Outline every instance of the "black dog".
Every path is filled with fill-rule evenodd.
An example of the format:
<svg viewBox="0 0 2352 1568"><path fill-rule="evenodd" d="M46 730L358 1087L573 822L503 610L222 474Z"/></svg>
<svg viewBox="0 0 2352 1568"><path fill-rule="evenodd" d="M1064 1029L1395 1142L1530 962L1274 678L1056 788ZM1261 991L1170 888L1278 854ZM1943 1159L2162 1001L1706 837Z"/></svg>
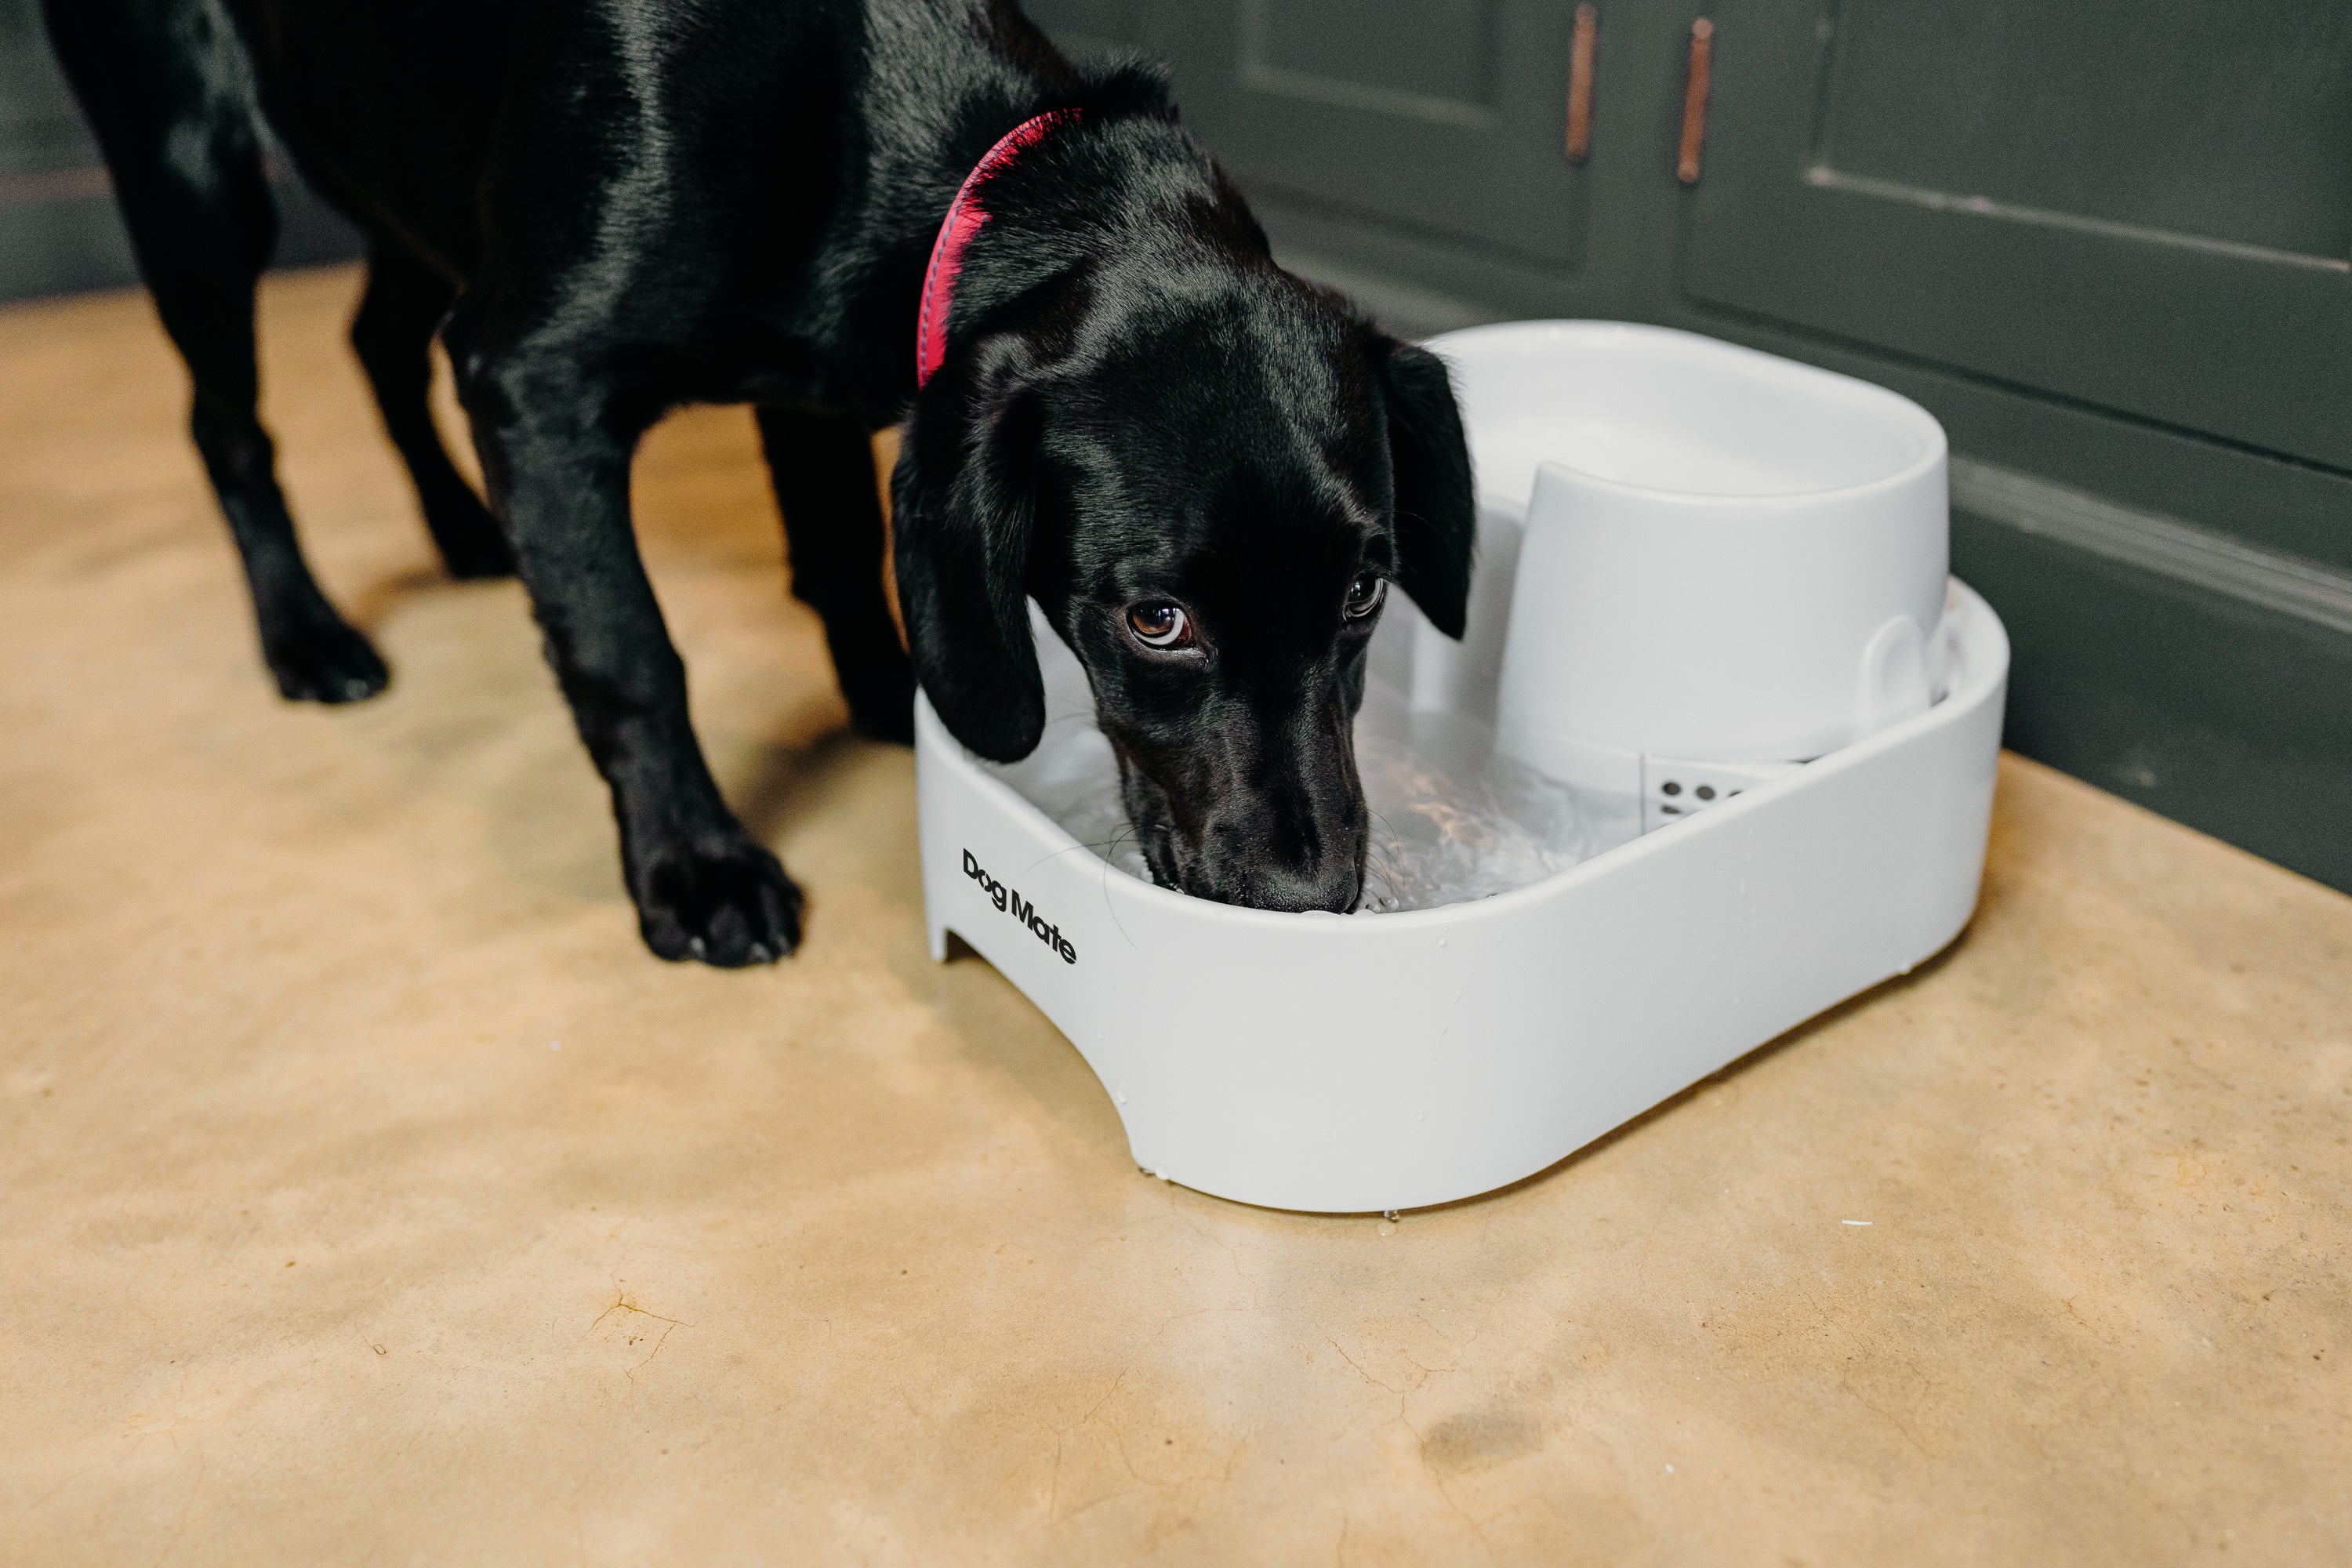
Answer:
<svg viewBox="0 0 2352 1568"><path fill-rule="evenodd" d="M352 336L446 566L458 577L520 571L578 727L614 797L627 882L653 951L730 966L780 957L798 942L802 895L721 801L688 723L684 676L634 544L626 486L634 443L663 410L687 401L752 401L789 534L793 591L819 613L852 715L871 734L908 739L915 674L953 734L986 758L1025 755L1045 718L1025 601L1033 596L1087 668L1149 861L1160 881L1204 897L1279 910L1348 910L1360 897L1367 825L1350 742L1370 629L1392 579L1446 632L1460 635L1474 535L1467 454L1444 366L1273 265L1264 233L1146 69L1076 70L1005 0L47 0L51 37L104 147L146 280L195 382L193 431L244 560L266 658L288 698L343 702L383 689L385 667L317 588L296 541L257 411L251 298L275 229L263 167L265 119L311 183L372 236L370 276ZM940 370L917 392L914 336L928 258L958 185L1008 131L1050 110L1074 110L984 184L986 221L961 258ZM426 416L427 347L437 328L451 351L497 517L454 471ZM913 668L898 644L879 577L885 531L866 442L912 411L894 485L895 560Z"/></svg>

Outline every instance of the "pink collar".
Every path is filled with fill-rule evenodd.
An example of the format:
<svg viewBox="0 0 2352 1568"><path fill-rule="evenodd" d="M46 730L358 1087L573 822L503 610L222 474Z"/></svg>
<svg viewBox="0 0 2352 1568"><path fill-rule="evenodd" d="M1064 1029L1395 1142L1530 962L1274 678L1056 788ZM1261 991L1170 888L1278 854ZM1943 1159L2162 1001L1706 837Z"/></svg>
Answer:
<svg viewBox="0 0 2352 1568"><path fill-rule="evenodd" d="M1057 126L1076 121L1081 112L1072 108L1045 111L1022 122L994 143L962 181L938 232L926 274L918 319L917 363L919 390L945 361L947 327L954 287L966 250L988 216L977 198L980 185Z"/></svg>

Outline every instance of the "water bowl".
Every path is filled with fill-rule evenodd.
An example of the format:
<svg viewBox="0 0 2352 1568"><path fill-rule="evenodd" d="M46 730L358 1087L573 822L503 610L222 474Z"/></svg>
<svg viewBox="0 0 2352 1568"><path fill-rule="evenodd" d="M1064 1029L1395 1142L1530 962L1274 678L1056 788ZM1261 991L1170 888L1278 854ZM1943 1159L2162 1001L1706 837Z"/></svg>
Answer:
<svg viewBox="0 0 2352 1568"><path fill-rule="evenodd" d="M1195 900L1145 880L1130 850L1110 790L1108 742L1094 729L1084 671L1041 621L1050 720L1037 753L1000 769L971 757L918 699L919 805L927 924L933 957L945 960L950 933L992 963L1066 1034L1101 1080L1145 1172L1223 1198L1313 1213L1406 1210L1483 1194L1541 1170L1811 1016L1902 972L1948 944L1976 902L1988 834L2009 644L1998 619L1966 586L1943 577L1942 434L1924 414L1876 388L1686 335L1607 323L1528 323L1457 332L1431 345L1454 363L1478 469L1480 575L1460 645L1395 603L1376 635L1365 711L1357 730L1375 816L1373 910L1347 916L1251 910ZM1683 702L1678 684L1636 706L1631 727L1584 739L1637 759L1630 770L1498 736L1497 720L1528 731L1512 689L1576 682L1565 638L1514 635L1513 620L1560 602L1520 589L1522 543L1530 571L1550 571L1531 497L1576 527L1579 477L1627 486L1625 464L1649 461L1630 488L1672 496L1675 476L1722 511L1763 497L1766 521L1804 535L1805 496L1874 564L1867 572L1830 547L1814 555L1814 573L1878 574L1861 592L1831 584L1858 607L1811 669L1837 668L1842 704L1787 705L1791 725L1720 755L1672 756L1645 745L1639 710ZM1868 462L1826 476L1836 483L1791 485L1786 429L1759 433L1718 382L1802 372L1765 401ZM1900 614L1917 628L1919 646L1890 666L1909 686L1874 707L1854 673L1879 628ZM1591 570L1645 574L1705 569L1672 552L1600 554ZM1759 669L1796 670L1769 614L1741 632ZM1692 666L1702 719L1711 681L1743 679L1739 666ZM1579 401L1559 388L1614 381L1625 394ZM1936 595L1923 603L1916 584L1923 536ZM1694 386L1733 411L1694 416ZM1802 576L1758 592L1805 595Z"/></svg>

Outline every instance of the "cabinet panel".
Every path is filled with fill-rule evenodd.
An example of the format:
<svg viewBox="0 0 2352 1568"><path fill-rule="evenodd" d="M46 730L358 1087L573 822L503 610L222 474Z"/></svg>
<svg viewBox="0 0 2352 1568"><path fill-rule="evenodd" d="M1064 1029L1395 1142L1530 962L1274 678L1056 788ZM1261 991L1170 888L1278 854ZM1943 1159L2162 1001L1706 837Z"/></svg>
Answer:
<svg viewBox="0 0 2352 1568"><path fill-rule="evenodd" d="M1496 54L1502 5L1496 0L1243 0L1239 68L1244 81L1261 89L1474 124L1490 118L1496 89Z"/></svg>
<svg viewBox="0 0 2352 1568"><path fill-rule="evenodd" d="M1066 52L1079 54L1134 45L1138 40L1137 0L1028 0L1021 9Z"/></svg>
<svg viewBox="0 0 2352 1568"><path fill-rule="evenodd" d="M1873 0L1843 5L1836 15L1818 159L1825 166L1925 191L1975 191L1999 202L2315 258L2352 257L2352 68L2341 6L2257 2L2204 7L2106 4L1958 5L1917 0Z"/></svg>
<svg viewBox="0 0 2352 1568"><path fill-rule="evenodd" d="M1234 0L1210 0L1148 16L1136 40L1175 59L1187 113L1246 180L1281 247L1456 296L1427 317L1622 315L1716 334L1893 385L1942 417L1959 454L2220 536L2221 551L2263 546L2294 572L2352 567L2352 98L2345 0L1603 0L1592 159L1570 174L1558 160L1570 0L1540 16L1516 5L1361 8L1270 0L1255 43ZM2352 643L2282 605L2088 549L2042 519L1982 515L1956 500L1953 563L2001 610L2014 639L2010 742L2032 755L2340 887L2352 888L2344 825L2352 794ZM1675 179L1687 30L1702 12L1717 22L1715 93L1699 184ZM1496 28L1489 77L1474 68L1480 26ZM1317 41L1344 21L1349 46Z"/></svg>
<svg viewBox="0 0 2352 1568"><path fill-rule="evenodd" d="M0 301L134 283L138 274L97 148L52 55L35 0L0 0ZM310 265L359 255L360 240L350 227L288 178L276 187L280 217L276 258L287 265Z"/></svg>
<svg viewBox="0 0 2352 1568"><path fill-rule="evenodd" d="M1562 156L1572 6L1551 0L1208 0L1146 14L1142 41L1175 65L1184 113L1253 192L1305 200L1323 209L1449 234L1558 268L1581 259L1583 175Z"/></svg>
<svg viewBox="0 0 2352 1568"><path fill-rule="evenodd" d="M0 0L0 177L94 164L97 155L66 84L54 63L36 0Z"/></svg>
<svg viewBox="0 0 2352 1568"><path fill-rule="evenodd" d="M1716 16L1715 84L1703 176L1691 199L1681 287L1689 296L2115 410L2333 467L2352 468L2352 11L2326 0L2247 0L2226 8L2113 0L1994 0L1966 6L1928 0L1724 0Z"/></svg>

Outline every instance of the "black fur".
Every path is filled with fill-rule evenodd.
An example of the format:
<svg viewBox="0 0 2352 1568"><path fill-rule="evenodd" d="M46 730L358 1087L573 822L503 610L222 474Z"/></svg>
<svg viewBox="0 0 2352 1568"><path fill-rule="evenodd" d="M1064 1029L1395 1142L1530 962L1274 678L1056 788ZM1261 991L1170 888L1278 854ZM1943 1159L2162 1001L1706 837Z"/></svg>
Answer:
<svg viewBox="0 0 2352 1568"><path fill-rule="evenodd" d="M1045 715L1024 601L1034 596L1087 666L1155 874L1190 892L1276 909L1348 908L1360 893L1365 816L1349 742L1370 623L1340 608L1361 573L1394 577L1444 630L1460 632L1473 535L1467 459L1444 367L1275 267L1259 227L1145 68L1076 70L1004 0L47 0L51 36L105 148L144 275L196 385L192 426L247 568L266 658L287 696L339 702L382 689L383 665L320 593L299 552L255 408L251 299L275 226L261 163L265 121L314 184L372 235L370 282L352 335L438 548L456 576L520 571L582 735L613 794L628 883L655 952L730 965L776 958L799 941L801 895L720 800L688 721L684 676L635 548L626 483L635 441L665 409L688 401L752 402L786 518L794 591L820 613L852 715L873 734L907 739L915 671L950 731L981 754L1008 759L1034 746ZM965 172L1014 123L1057 106L1083 113L995 178L955 297L945 367L916 398L911 342L921 276L939 222ZM425 351L437 326L450 350L491 493L488 509L458 479L425 415ZM913 668L890 629L866 437L912 411L894 489L897 566ZM1201 635L1183 658L1151 652L1126 629L1134 605L1181 603Z"/></svg>

